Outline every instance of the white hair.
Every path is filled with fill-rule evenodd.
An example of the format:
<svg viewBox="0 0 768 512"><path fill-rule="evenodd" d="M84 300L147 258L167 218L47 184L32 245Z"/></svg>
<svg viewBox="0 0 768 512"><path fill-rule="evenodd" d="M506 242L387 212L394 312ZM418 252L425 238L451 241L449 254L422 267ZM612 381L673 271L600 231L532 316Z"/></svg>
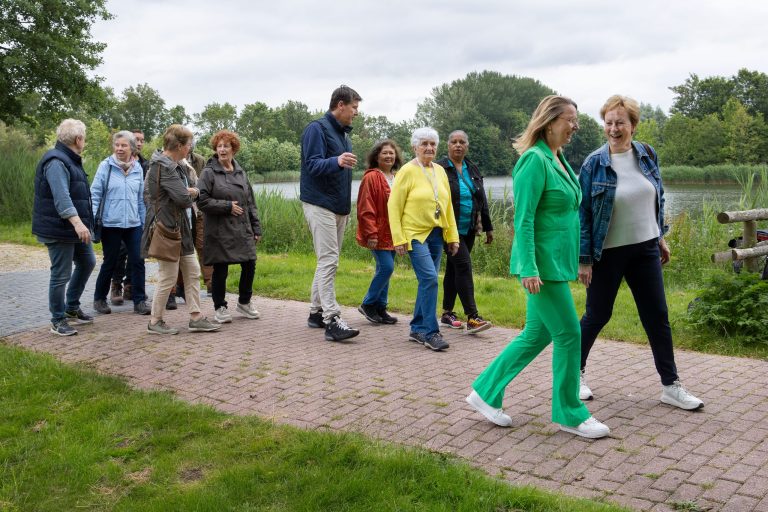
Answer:
<svg viewBox="0 0 768 512"><path fill-rule="evenodd" d="M127 140L130 146L132 155L138 153L136 138L133 132L126 130L122 130L115 133L112 137L112 141L113 145L119 139L123 138Z"/></svg>
<svg viewBox="0 0 768 512"><path fill-rule="evenodd" d="M423 127L417 129L413 131L411 138L411 145L415 148L420 145L421 141L428 140L433 141L437 144L439 144L439 137L438 133L434 128L428 127Z"/></svg>
<svg viewBox="0 0 768 512"><path fill-rule="evenodd" d="M58 127L56 131L57 140L68 146L75 144L77 137L82 137L84 140L86 133L86 126L82 121L75 119L64 119Z"/></svg>

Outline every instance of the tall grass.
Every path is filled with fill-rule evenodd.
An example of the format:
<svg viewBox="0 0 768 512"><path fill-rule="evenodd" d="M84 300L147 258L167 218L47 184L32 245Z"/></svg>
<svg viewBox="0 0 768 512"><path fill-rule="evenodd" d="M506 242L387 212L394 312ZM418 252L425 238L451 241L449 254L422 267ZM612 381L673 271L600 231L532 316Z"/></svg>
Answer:
<svg viewBox="0 0 768 512"><path fill-rule="evenodd" d="M760 175L768 170L768 166L764 165L743 165L721 164L702 167L685 166L679 165L667 166L663 166L662 171L663 178L666 183L699 183L712 184L737 183L741 184L744 180L754 175Z"/></svg>

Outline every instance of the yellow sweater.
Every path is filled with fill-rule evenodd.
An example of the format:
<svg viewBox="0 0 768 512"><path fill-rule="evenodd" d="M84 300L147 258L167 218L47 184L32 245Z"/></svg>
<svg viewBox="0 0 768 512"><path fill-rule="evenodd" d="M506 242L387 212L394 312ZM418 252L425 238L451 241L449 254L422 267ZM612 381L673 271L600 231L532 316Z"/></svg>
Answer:
<svg viewBox="0 0 768 512"><path fill-rule="evenodd" d="M451 199L449 182L444 168L433 162L438 191L438 203L440 207L440 219L435 219L435 202L432 181L432 173L429 168L425 168L428 178L417 163L412 161L405 164L396 174L388 204L388 214L394 246L406 244L411 251L411 240L415 239L423 243L432 230L437 227L443 228L443 238L446 243L460 242Z"/></svg>

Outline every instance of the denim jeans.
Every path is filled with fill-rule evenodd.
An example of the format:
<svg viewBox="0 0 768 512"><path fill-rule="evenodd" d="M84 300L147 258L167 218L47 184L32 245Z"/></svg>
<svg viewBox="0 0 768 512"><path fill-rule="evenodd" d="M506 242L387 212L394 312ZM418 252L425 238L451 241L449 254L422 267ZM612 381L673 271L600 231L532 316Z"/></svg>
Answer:
<svg viewBox="0 0 768 512"><path fill-rule="evenodd" d="M414 271L418 281L417 295L414 310L413 318L410 323L411 331L429 335L433 333L439 332L436 310L438 293L438 277L443 249L442 228L434 228L426 239L424 244L414 239L411 244L412 248L409 254Z"/></svg>
<svg viewBox="0 0 768 512"><path fill-rule="evenodd" d="M461 301L465 315L469 318L478 313L474 295L474 289L471 253L476 236L473 230L466 235L460 235L460 243L457 253L452 256L447 253L447 244L445 245L447 257L446 268L443 283L443 310L448 311L453 311L457 295Z"/></svg>
<svg viewBox="0 0 768 512"><path fill-rule="evenodd" d="M51 263L51 274L49 288L49 309L52 315L51 322L56 323L64 319L66 311L76 311L80 306L80 298L87 282L95 266L96 262L92 244L56 242L46 243Z"/></svg>
<svg viewBox="0 0 768 512"><path fill-rule="evenodd" d="M140 254L141 248L142 226L130 228L119 228L103 227L102 232L102 243L104 259L97 278L94 294L94 300L106 300L114 273L118 263L122 243L124 243L128 253L128 267L131 271L132 298L135 305L146 300L145 289L145 264Z"/></svg>
<svg viewBox="0 0 768 512"><path fill-rule="evenodd" d="M370 250L376 262L375 273L368 290L362 302L365 305L370 305L378 307L386 307L388 303L388 290L391 276L394 270L394 262L395 252L392 250Z"/></svg>

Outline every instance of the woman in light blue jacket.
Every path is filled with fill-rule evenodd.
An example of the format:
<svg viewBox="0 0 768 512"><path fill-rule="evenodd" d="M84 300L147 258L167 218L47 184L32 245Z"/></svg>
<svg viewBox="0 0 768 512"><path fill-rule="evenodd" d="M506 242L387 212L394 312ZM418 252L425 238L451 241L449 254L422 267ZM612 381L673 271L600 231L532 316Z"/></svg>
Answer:
<svg viewBox="0 0 768 512"><path fill-rule="evenodd" d="M112 276L118 262L121 243L125 243L128 253L128 266L131 272L134 307L134 312L141 315L150 315L150 308L146 305L145 284L145 266L140 254L142 233L146 210L143 198L144 184L143 170L138 160L133 157L137 150L135 136L130 131L120 131L113 135L113 154L100 163L91 187L93 213L95 218L103 202L101 217L103 226L101 236L104 259L97 278L94 295L94 308L98 313L109 314L111 310L106 301Z"/></svg>

